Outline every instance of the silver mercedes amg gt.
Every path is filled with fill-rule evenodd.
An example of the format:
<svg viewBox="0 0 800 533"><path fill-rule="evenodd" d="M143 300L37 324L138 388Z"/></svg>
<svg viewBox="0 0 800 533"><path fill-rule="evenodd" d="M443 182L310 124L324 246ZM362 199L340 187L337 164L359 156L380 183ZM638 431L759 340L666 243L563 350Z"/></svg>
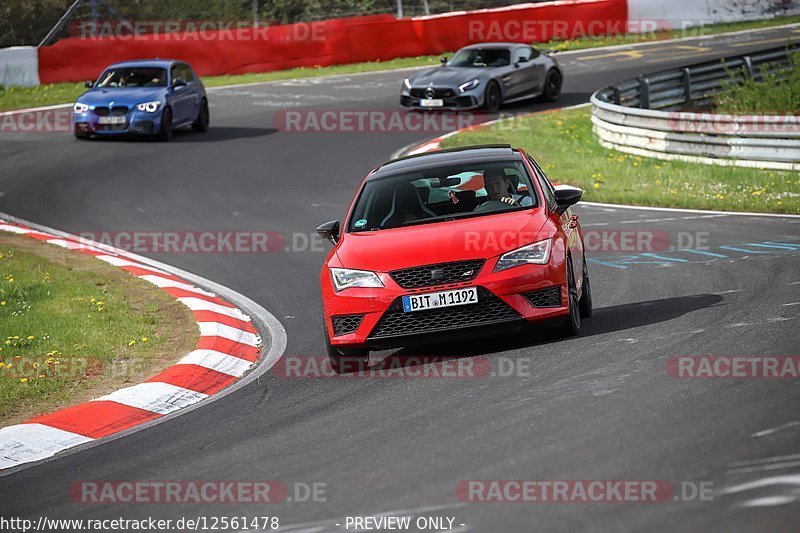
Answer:
<svg viewBox="0 0 800 533"><path fill-rule="evenodd" d="M442 57L442 66L418 72L404 80L401 95L401 104L407 108L459 110L484 107L488 112L496 112L502 104L540 96L549 102L559 99L563 82L563 71L555 58L549 53L527 45L512 43L485 43L464 47L449 59Z"/></svg>

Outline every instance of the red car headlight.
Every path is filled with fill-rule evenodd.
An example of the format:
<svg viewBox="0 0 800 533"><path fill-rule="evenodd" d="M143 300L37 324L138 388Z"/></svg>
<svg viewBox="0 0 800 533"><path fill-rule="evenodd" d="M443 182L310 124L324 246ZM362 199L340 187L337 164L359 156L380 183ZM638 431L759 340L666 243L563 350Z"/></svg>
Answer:
<svg viewBox="0 0 800 533"><path fill-rule="evenodd" d="M365 287L380 288L385 287L375 272L369 271L340 268L331 268L330 270L335 290L338 292L351 287Z"/></svg>
<svg viewBox="0 0 800 533"><path fill-rule="evenodd" d="M502 255L495 266L494 271L497 272L525 264L546 264L549 259L551 247L551 239L546 239L522 247Z"/></svg>

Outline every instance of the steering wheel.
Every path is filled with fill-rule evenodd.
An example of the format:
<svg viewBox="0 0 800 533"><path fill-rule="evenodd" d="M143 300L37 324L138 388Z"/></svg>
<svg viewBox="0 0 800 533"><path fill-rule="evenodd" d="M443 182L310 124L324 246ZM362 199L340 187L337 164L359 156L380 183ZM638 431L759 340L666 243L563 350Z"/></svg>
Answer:
<svg viewBox="0 0 800 533"><path fill-rule="evenodd" d="M519 207L499 200L488 200L475 208L473 211L477 213L492 211L496 211L510 209L517 207Z"/></svg>

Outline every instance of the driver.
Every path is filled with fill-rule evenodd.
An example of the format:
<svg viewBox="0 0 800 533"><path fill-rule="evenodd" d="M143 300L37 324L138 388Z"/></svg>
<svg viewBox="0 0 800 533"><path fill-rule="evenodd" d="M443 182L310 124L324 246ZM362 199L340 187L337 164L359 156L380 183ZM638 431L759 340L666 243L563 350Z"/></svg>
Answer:
<svg viewBox="0 0 800 533"><path fill-rule="evenodd" d="M488 195L489 200L501 201L510 205L526 207L534 205L531 197L517 194L513 192L511 181L502 168L491 168L484 171L484 185Z"/></svg>

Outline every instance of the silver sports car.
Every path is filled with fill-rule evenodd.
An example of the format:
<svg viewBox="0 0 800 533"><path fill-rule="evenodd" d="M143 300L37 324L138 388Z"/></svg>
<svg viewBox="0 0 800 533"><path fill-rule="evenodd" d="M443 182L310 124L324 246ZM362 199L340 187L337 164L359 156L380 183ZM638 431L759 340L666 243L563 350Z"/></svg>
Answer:
<svg viewBox="0 0 800 533"><path fill-rule="evenodd" d="M548 53L526 45L511 43L485 43L463 47L451 59L442 58L442 66L418 72L404 80L401 95L401 105L411 108L458 110L484 107L490 112L496 112L501 104L540 96L549 102L559 99L563 82L563 71L555 58Z"/></svg>

